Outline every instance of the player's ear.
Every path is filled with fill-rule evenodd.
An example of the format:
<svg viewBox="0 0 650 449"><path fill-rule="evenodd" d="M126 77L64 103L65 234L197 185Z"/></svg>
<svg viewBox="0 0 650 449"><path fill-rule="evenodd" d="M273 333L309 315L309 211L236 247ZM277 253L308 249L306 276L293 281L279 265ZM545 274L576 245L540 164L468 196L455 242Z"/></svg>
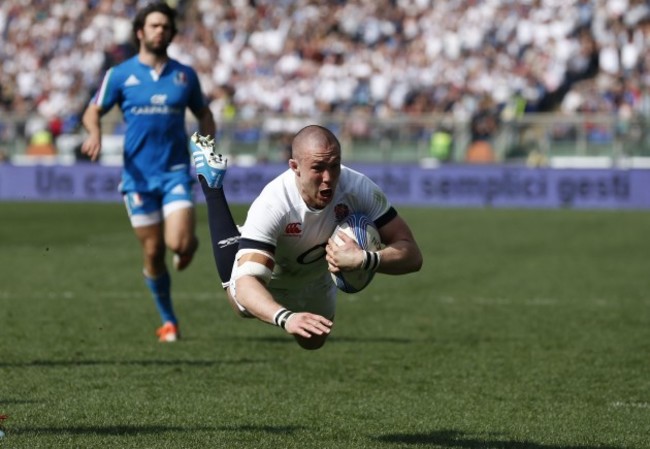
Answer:
<svg viewBox="0 0 650 449"><path fill-rule="evenodd" d="M298 162L294 159L289 159L289 166L292 171L297 175L301 174L299 172Z"/></svg>

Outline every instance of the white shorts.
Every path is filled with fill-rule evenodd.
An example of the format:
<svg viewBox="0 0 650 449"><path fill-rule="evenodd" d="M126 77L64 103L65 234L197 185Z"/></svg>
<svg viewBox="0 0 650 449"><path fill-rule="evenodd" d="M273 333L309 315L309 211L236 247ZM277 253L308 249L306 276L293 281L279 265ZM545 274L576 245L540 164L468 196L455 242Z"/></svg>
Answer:
<svg viewBox="0 0 650 449"><path fill-rule="evenodd" d="M131 191L123 193L123 199L133 228L153 225L159 223L171 213L181 209L194 207L194 203L191 183L175 183L168 186L168 191L161 189L148 192L141 192Z"/></svg>
<svg viewBox="0 0 650 449"><path fill-rule="evenodd" d="M325 276L311 285L292 289L286 289L272 288L273 280L268 288L276 302L280 304L284 307L294 312L307 312L320 315L330 320L334 318L336 309L336 300L338 291L328 273L326 278ZM232 297L243 314L250 314L237 300L235 282L231 282L229 286L229 290Z"/></svg>

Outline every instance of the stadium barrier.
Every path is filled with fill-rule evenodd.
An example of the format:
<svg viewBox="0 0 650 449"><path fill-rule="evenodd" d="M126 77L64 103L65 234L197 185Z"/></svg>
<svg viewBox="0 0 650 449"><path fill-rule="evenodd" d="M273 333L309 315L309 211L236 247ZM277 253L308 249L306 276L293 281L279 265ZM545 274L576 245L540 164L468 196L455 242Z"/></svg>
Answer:
<svg viewBox="0 0 650 449"><path fill-rule="evenodd" d="M650 169L574 169L534 168L506 165L446 165L430 168L414 164L349 164L354 168L370 176L387 193L394 204L401 205L431 207L492 207L525 208L647 209L650 205ZM122 201L118 191L121 167L87 163L73 165L31 165L19 166L8 164L0 165L0 201L58 201L115 202ZM248 204L253 200L267 182L287 168L286 164L273 163L250 166L234 166L229 169L225 182L226 195L233 204ZM203 199L196 185L197 200L202 203Z"/></svg>
<svg viewBox="0 0 650 449"><path fill-rule="evenodd" d="M607 114L590 114L528 113L518 117L500 118L497 126L492 135L475 140L471 120L458 118L448 114L438 114L381 118L352 115L334 115L318 117L317 121L333 130L341 141L344 161L364 163L417 163L424 161L447 163L461 163L481 161L504 163L525 163L538 166L588 168L630 166L647 168L650 164L650 119L640 115L629 118L623 118ZM220 151L239 163L280 162L286 159L291 138L301 127L313 123L313 119L276 115L267 116L262 115L249 119L237 119L219 122L217 139ZM50 156L29 154L30 138L26 133L29 118L0 113L0 157L16 164L32 164L48 158L52 163L72 164L81 159L79 150L85 134L77 128L66 130L53 140L56 153ZM118 110L114 108L103 120L103 148L100 161L106 165L120 165L122 161L122 148L125 129ZM198 126L189 118L187 131L191 134ZM478 146L481 151L477 155L473 150Z"/></svg>

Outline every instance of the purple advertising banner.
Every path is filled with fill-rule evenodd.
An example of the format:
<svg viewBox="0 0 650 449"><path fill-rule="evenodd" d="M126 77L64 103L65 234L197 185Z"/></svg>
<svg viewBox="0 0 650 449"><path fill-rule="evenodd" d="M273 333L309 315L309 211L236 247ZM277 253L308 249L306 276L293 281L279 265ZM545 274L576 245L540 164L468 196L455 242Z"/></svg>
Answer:
<svg viewBox="0 0 650 449"><path fill-rule="evenodd" d="M650 169L540 169L494 165L484 166L469 165L447 166L432 169L411 165L350 164L351 167L368 175L384 190L395 205L460 207L483 207L574 208L643 209L650 208ZM36 165L24 166L0 165L0 201L81 201L104 202L122 201L118 191L121 167L110 167L87 163L74 165ZM250 167L231 166L226 177L225 188L229 201L234 204L249 204L267 182L287 168L285 164L269 164ZM197 198L201 203L204 197L198 193Z"/></svg>

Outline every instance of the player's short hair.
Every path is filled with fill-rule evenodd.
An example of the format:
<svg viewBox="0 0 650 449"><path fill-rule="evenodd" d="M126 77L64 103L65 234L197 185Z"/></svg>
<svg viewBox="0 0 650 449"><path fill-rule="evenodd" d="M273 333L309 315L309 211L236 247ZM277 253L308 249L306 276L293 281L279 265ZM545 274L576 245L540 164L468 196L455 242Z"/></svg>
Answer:
<svg viewBox="0 0 650 449"><path fill-rule="evenodd" d="M138 49L140 45L140 41L137 35L138 31L143 29L147 16L152 13L157 12L161 13L167 16L170 22L171 28L171 39L173 39L177 32L176 21L176 11L163 1L158 1L151 3L138 11L133 21L133 42Z"/></svg>
<svg viewBox="0 0 650 449"><path fill-rule="evenodd" d="M291 148L291 153L292 159L299 155L302 156L300 151L306 142L317 142L324 147L330 147L334 146L339 152L341 149L341 145L338 139L332 131L325 127L318 125L308 125L297 132L292 141Z"/></svg>

